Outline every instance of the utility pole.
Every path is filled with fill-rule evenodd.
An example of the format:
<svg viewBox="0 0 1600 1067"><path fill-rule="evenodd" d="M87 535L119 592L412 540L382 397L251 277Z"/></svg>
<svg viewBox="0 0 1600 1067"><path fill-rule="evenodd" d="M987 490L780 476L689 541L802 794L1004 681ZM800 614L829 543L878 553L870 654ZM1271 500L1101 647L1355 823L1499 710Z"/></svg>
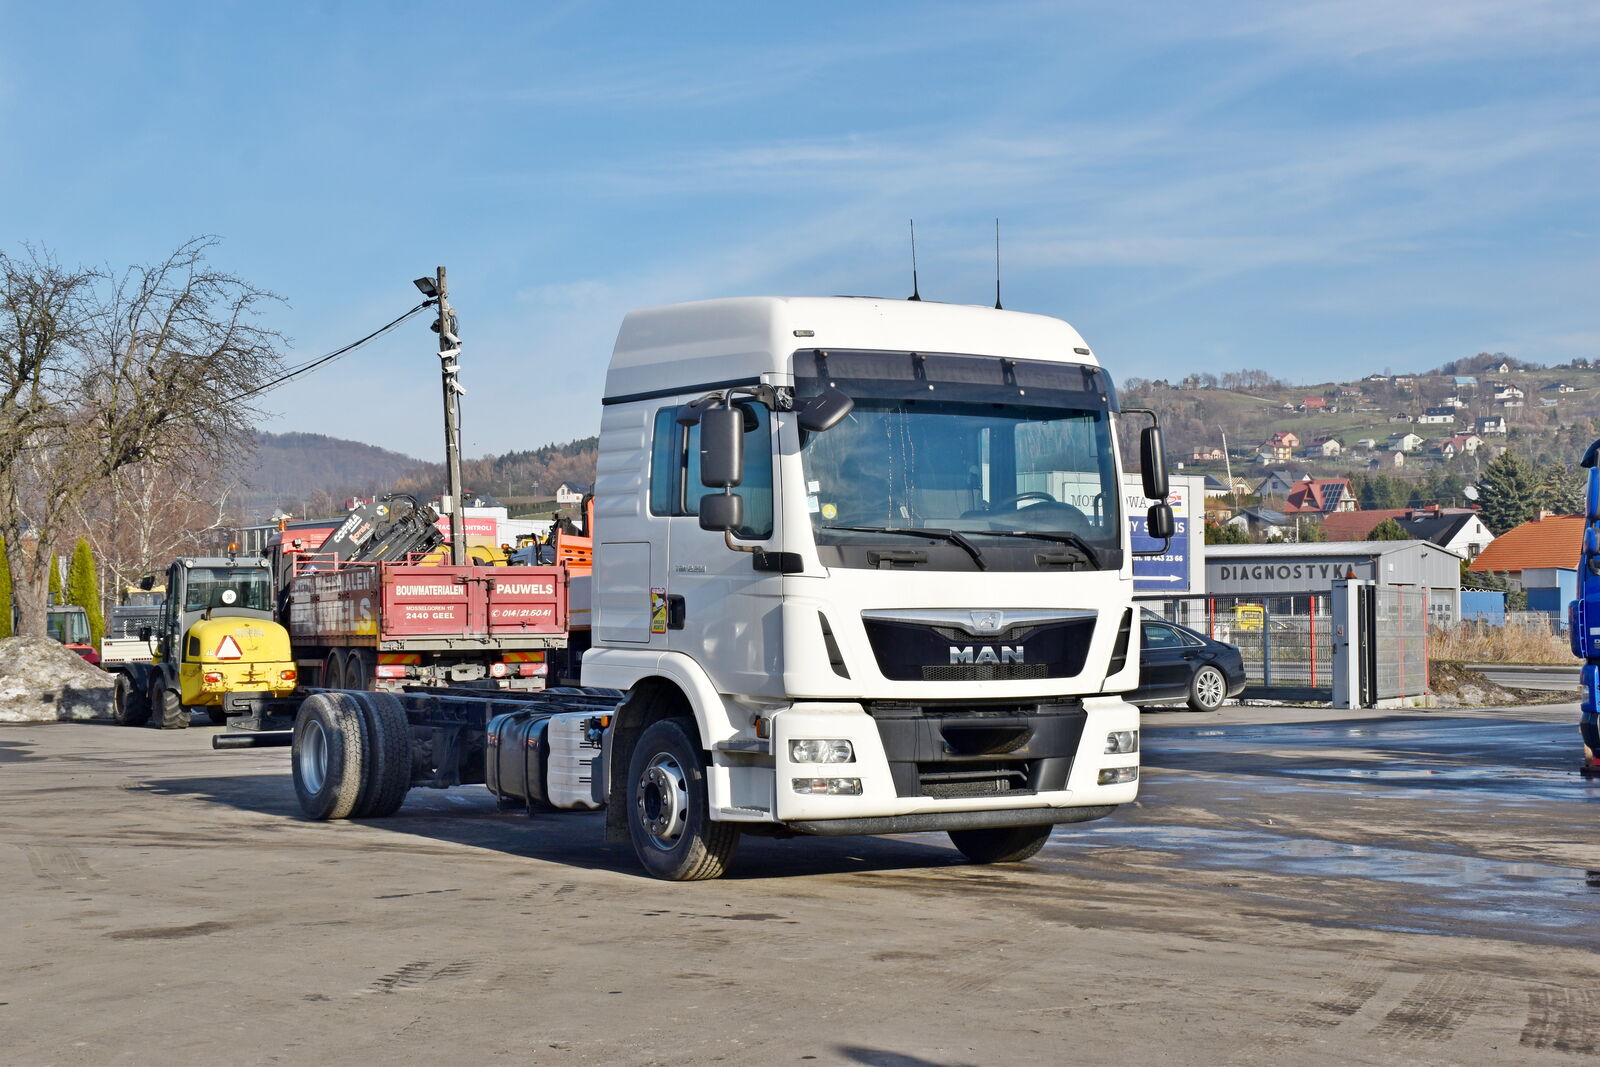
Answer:
<svg viewBox="0 0 1600 1067"><path fill-rule="evenodd" d="M1237 506L1237 502L1231 470L1231 456L1229 452L1225 428L1218 427L1221 434L1224 455L1226 475L1228 482L1228 497Z"/></svg>
<svg viewBox="0 0 1600 1067"><path fill-rule="evenodd" d="M448 301L446 268L439 266L433 279L418 279L417 286L425 295L435 299L439 316L433 328L439 332L439 356L441 364L445 430L446 461L448 482L447 507L449 521L451 564L457 566L465 565L466 559L460 445L460 397L465 391L458 381L460 344L455 315Z"/></svg>

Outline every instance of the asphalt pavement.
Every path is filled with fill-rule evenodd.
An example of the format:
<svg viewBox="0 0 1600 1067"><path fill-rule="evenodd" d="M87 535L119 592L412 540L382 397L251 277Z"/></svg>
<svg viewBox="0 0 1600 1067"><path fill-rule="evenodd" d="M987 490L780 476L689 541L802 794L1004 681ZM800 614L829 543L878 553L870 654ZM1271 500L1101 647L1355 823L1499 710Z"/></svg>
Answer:
<svg viewBox="0 0 1600 1067"><path fill-rule="evenodd" d="M969 866L941 836L746 841L727 879L678 885L643 878L626 848L601 844L599 815L501 813L482 788L413 792L396 818L365 823L307 823L297 815L284 750L210 751L208 727L176 733L70 723L0 729L0 1064L489 1062L557 1064L821 1063L898 1065L1136 1063L1580 1063L1600 1053L1600 847L1600 784L1578 776L1574 705L1486 712L1344 712L1232 706L1210 716L1156 708L1145 714L1142 799L1100 822L1059 829L1037 861L1011 866Z"/></svg>

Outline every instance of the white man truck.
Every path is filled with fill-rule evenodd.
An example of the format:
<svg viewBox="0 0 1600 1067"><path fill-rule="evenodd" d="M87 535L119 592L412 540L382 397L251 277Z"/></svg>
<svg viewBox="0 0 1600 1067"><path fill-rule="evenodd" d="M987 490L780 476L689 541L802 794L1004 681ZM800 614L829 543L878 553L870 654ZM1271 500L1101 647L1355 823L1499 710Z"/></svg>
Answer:
<svg viewBox="0 0 1600 1067"><path fill-rule="evenodd" d="M866 298L737 298L646 309L625 317L606 378L597 469L593 579L573 579L573 603L592 606L591 646L581 659L581 686L528 694L315 692L300 705L291 736L220 736L218 747L292 743L295 790L312 818L388 815L411 788L483 782L504 802L535 810L605 808L608 839L629 839L648 873L671 880L720 876L742 835L832 835L943 831L975 862L1017 861L1037 853L1055 825L1100 818L1137 796L1139 711L1121 695L1138 686L1139 663L1129 524L1122 507L1118 401L1111 381L1077 331L1058 319L987 308ZM1160 431L1152 425L1139 438L1151 537L1171 536Z"/></svg>

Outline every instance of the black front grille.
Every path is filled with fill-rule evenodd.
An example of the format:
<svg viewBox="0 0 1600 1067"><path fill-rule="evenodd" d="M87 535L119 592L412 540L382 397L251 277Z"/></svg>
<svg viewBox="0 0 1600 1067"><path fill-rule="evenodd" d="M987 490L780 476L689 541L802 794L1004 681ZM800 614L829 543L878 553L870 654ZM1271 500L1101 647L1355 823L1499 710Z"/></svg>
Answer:
<svg viewBox="0 0 1600 1067"><path fill-rule="evenodd" d="M918 783L922 795L939 798L980 797L1014 793L1030 793L1028 764L1022 761L1000 762L985 761L974 763L917 763Z"/></svg>
<svg viewBox="0 0 1600 1067"><path fill-rule="evenodd" d="M1002 635L975 637L965 634L951 638L954 629L927 624L867 618L863 626L883 677L894 680L969 681L1026 680L1075 677L1083 670L1097 621L1093 614L1012 628Z"/></svg>
<svg viewBox="0 0 1600 1067"><path fill-rule="evenodd" d="M1036 703L986 702L959 705L874 702L865 707L877 725L897 795L953 798L1046 792L1064 789L1087 717L1077 700Z"/></svg>
<svg viewBox="0 0 1600 1067"><path fill-rule="evenodd" d="M922 679L930 681L985 681L1042 679L1050 677L1047 664L964 665L922 667Z"/></svg>

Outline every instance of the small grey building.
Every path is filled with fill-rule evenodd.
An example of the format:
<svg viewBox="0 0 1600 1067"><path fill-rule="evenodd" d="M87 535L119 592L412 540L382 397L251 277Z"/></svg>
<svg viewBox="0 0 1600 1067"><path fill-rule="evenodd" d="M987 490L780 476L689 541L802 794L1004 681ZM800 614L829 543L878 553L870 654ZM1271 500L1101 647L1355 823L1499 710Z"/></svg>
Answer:
<svg viewBox="0 0 1600 1067"><path fill-rule="evenodd" d="M1330 594L1334 581L1351 577L1373 581L1378 585L1420 590L1427 593L1429 620L1436 624L1453 624L1460 616L1460 554L1427 541L1411 540L1207 546L1206 591L1213 595L1240 595L1263 598Z"/></svg>

